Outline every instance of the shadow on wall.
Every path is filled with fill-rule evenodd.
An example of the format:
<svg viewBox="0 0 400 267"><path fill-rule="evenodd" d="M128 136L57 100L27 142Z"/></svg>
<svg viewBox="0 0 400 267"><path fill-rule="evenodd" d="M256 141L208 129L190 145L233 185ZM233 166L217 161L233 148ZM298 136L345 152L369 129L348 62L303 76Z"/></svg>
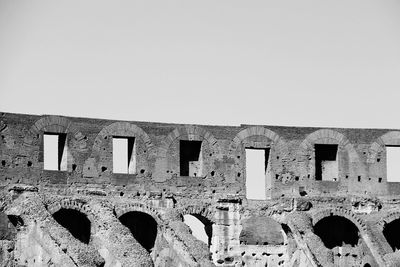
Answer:
<svg viewBox="0 0 400 267"><path fill-rule="evenodd" d="M76 238L82 242L88 244L90 240L91 223L85 214L73 209L61 209L52 215L56 221L65 228Z"/></svg>
<svg viewBox="0 0 400 267"><path fill-rule="evenodd" d="M120 222L125 226L128 227L133 236L139 243L142 246L149 252L151 252L154 246L156 240L157 234L157 223L153 217L143 212L136 211L132 211L126 213L119 217Z"/></svg>
<svg viewBox="0 0 400 267"><path fill-rule="evenodd" d="M339 216L330 216L322 219L315 224L314 229L314 233L320 237L324 244L328 249L332 249L337 246L339 247L345 245L357 246L359 241L359 231L357 227L349 220L343 217Z"/></svg>

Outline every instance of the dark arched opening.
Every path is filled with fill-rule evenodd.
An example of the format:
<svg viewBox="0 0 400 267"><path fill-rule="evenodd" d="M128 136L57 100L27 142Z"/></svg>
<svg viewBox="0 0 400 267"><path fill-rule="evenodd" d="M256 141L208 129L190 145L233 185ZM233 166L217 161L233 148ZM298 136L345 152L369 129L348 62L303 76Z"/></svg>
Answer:
<svg viewBox="0 0 400 267"><path fill-rule="evenodd" d="M88 244L90 239L90 235L91 223L87 216L79 211L72 209L65 209L63 208L53 214L54 219L61 225L67 229L73 236L82 242Z"/></svg>
<svg viewBox="0 0 400 267"><path fill-rule="evenodd" d="M153 217L143 212L132 211L127 213L126 213L119 217L119 219L124 226L128 227L131 232L133 236L139 243L141 245L149 252L151 251L154 246L157 235L157 223Z"/></svg>
<svg viewBox="0 0 400 267"><path fill-rule="evenodd" d="M363 266L366 267L370 267L372 266L368 263L367 263Z"/></svg>
<svg viewBox="0 0 400 267"><path fill-rule="evenodd" d="M383 234L385 237L390 246L392 247L393 251L398 250L400 250L400 219L396 219L389 223L384 226L383 230Z"/></svg>
<svg viewBox="0 0 400 267"><path fill-rule="evenodd" d="M186 214L184 217L184 222L191 228L192 232L198 239L202 240L202 238L198 237L197 237L195 233L197 233L202 234L197 231L201 229L194 229L197 227L194 221L190 222L187 218L188 216L192 216L201 223L204 231L207 237L206 236L207 241L206 242L208 245L209 246L211 245L212 233L212 222L207 218L199 214Z"/></svg>
<svg viewBox="0 0 400 267"><path fill-rule="evenodd" d="M330 216L322 219L315 224L314 229L314 233L320 237L324 244L327 248L331 249L337 246L342 246L346 244L353 246L357 246L359 239L359 232L357 227L349 220L344 217L338 216Z"/></svg>

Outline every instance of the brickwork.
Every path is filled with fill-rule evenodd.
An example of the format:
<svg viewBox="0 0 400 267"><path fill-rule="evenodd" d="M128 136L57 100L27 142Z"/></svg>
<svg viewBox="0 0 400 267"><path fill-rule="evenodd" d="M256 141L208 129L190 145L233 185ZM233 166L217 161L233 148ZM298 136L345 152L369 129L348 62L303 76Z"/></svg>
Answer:
<svg viewBox="0 0 400 267"><path fill-rule="evenodd" d="M5 266L260 266L383 266L400 266L400 254L390 246L382 233L387 225L400 219L400 184L386 181L386 146L400 146L400 130L388 129L354 129L258 126L252 125L230 126L188 125L132 121L128 122L66 117L49 115L42 116L0 113L0 185L2 189L0 205L0 224L1 228L0 259ZM270 176L265 189L266 200L247 199L246 148L269 149L268 168ZM357 244L345 244L329 249L325 247L326 237L317 235L314 231L315 224L339 217L358 228L359 240ZM66 134L67 171L44 170L43 133ZM113 141L114 137L135 138L135 171L131 173L113 173ZM333 181L316 180L315 145L337 145L338 177ZM145 249L133 230L121 223L120 218L126 214L148 214L158 227L150 250ZM90 241L86 244L81 242L54 219L54 214L63 210L75 210L90 220ZM180 147L181 141L201 141L198 164L201 171L197 176L181 176L182 157ZM213 224L208 234L212 244L206 244L196 238L183 220L185 214L195 215Z"/></svg>

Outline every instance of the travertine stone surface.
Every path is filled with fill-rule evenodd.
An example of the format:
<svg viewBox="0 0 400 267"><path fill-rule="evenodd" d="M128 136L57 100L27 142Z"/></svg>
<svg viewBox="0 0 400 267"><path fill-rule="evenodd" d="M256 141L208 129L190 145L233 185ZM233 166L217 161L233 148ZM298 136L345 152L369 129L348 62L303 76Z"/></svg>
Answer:
<svg viewBox="0 0 400 267"><path fill-rule="evenodd" d="M400 230L387 230L400 228L400 183L387 182L386 146L400 146L400 130L388 129L343 129L244 125L234 126L189 125L132 121L113 121L97 119L0 113L0 266L7 266L400 266L399 245L389 237L400 240ZM245 148L269 149L268 165L269 179L266 183L264 200L246 199L246 157ZM43 133L66 134L66 171L44 170ZM113 173L113 137L134 138L134 157L136 169L130 174ZM337 145L336 163L324 162L321 167L334 165L328 172L335 180L316 180L316 167L315 144L322 145ZM189 168L191 176L181 176L180 141L201 141L198 161L191 159ZM183 220L185 214L196 215L205 225L209 239L208 245L197 239ZM83 221L72 214L81 214L90 227L85 229ZM337 239L326 233L336 233Z"/></svg>

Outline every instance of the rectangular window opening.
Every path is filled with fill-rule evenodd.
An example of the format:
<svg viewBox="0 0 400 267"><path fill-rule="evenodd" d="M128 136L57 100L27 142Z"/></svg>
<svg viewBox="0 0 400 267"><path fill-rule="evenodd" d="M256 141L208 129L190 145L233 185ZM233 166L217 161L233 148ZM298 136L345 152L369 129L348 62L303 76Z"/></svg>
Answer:
<svg viewBox="0 0 400 267"><path fill-rule="evenodd" d="M400 146L386 146L386 153L387 173L387 182L400 182Z"/></svg>
<svg viewBox="0 0 400 267"><path fill-rule="evenodd" d="M44 167L45 170L54 170L67 171L67 144L66 140L67 136L65 133L43 133L43 145Z"/></svg>
<svg viewBox="0 0 400 267"><path fill-rule="evenodd" d="M189 176L194 177L202 175L202 169L203 165L202 158L202 141L194 141L180 140L180 176Z"/></svg>
<svg viewBox="0 0 400 267"><path fill-rule="evenodd" d="M134 174L136 173L136 152L135 137L123 137L113 136L113 173Z"/></svg>
<svg viewBox="0 0 400 267"><path fill-rule="evenodd" d="M271 188L271 181L269 161L269 149L265 149L245 148L246 158L246 195L247 199L266 200L266 188Z"/></svg>
<svg viewBox="0 0 400 267"><path fill-rule="evenodd" d="M338 181L338 175L339 171L338 164L338 144L315 144L315 174L316 180L331 181Z"/></svg>

